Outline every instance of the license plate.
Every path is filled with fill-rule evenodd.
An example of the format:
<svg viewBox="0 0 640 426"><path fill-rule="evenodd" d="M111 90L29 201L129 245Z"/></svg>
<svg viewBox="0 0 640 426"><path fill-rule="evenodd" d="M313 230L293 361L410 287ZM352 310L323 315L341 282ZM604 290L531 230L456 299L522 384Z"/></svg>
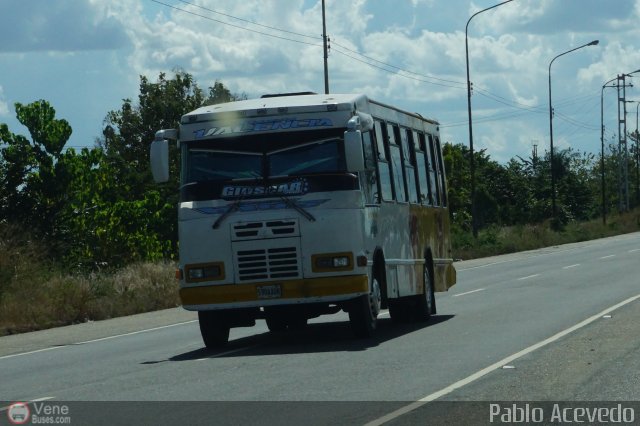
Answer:
<svg viewBox="0 0 640 426"><path fill-rule="evenodd" d="M257 294L259 299L266 299L279 298L282 296L282 292L281 285L270 285L266 286L257 286Z"/></svg>

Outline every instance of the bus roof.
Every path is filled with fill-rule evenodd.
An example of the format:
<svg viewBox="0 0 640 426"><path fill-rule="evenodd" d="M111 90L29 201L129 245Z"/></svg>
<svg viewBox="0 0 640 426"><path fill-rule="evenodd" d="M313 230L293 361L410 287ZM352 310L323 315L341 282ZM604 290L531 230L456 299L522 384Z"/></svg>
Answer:
<svg viewBox="0 0 640 426"><path fill-rule="evenodd" d="M181 122L185 124L214 119L216 115L239 114L245 117L252 117L269 116L288 113L307 113L333 111L369 111L369 103L409 115L438 125L436 121L425 118L419 114L407 112L397 108L371 100L365 94L283 94L281 95L269 95L261 98L229 102L201 107L183 116Z"/></svg>

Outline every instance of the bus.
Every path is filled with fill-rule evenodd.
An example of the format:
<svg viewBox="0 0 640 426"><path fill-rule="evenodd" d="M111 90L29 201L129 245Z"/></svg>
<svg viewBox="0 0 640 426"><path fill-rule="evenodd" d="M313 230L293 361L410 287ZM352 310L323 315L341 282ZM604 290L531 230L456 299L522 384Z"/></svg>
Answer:
<svg viewBox="0 0 640 426"><path fill-rule="evenodd" d="M169 180L169 142L176 141L180 151L181 165L179 204L179 264L176 274L180 282L179 294L184 309L197 311L202 338L207 349L226 345L231 327L254 326L257 319L263 319L272 333L304 327L309 319L345 310L355 336L370 337L376 330L380 311L387 308L392 321L426 320L436 312L435 292L447 291L457 281L451 251L446 181L437 121L375 101L362 94L318 94L304 93L274 95L202 107L183 116L177 129L159 130L150 148L151 171L157 183Z"/></svg>

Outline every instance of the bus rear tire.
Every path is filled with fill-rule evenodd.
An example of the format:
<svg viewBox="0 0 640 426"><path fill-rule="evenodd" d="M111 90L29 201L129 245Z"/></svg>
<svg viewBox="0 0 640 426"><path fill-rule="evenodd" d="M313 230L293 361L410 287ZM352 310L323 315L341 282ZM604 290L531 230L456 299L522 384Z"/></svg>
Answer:
<svg viewBox="0 0 640 426"><path fill-rule="evenodd" d="M198 314L200 330L203 341L207 349L217 349L225 346L228 342L230 327L224 320L223 316L220 312L212 311L199 311Z"/></svg>
<svg viewBox="0 0 640 426"><path fill-rule="evenodd" d="M371 283L370 293L360 296L353 300L349 311L349 317L352 329L356 337L362 338L371 337L377 328L377 317L380 310L382 297L378 279L374 277Z"/></svg>
<svg viewBox="0 0 640 426"><path fill-rule="evenodd" d="M423 294L416 296L417 298L416 320L421 321L428 320L431 316L436 314L436 302L435 297L434 284L431 271L433 270L430 263L426 260L423 270Z"/></svg>

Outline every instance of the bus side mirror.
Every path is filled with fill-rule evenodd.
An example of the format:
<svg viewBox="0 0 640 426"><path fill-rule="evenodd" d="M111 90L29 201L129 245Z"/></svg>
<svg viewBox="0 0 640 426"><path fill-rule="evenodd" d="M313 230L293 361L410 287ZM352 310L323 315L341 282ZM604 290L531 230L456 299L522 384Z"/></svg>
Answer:
<svg viewBox="0 0 640 426"><path fill-rule="evenodd" d="M169 141L165 139L156 140L151 143L150 150L150 157L151 169L154 180L157 183L163 183L169 181Z"/></svg>
<svg viewBox="0 0 640 426"><path fill-rule="evenodd" d="M361 131L357 130L349 130L344 132L344 138L345 154L347 170L354 173L366 170L365 166L363 150L363 145Z"/></svg>

